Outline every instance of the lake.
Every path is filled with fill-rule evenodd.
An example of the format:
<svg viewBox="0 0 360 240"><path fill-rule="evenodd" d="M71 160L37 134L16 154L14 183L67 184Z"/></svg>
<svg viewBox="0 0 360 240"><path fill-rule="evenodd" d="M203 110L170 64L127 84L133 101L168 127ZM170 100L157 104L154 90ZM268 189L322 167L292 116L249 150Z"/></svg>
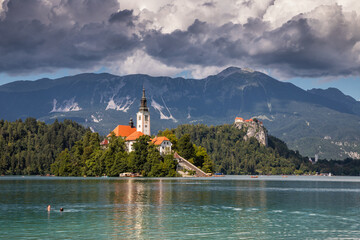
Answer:
<svg viewBox="0 0 360 240"><path fill-rule="evenodd" d="M247 176L233 176L206 178L69 178L55 177L6 177L0 177L0 238L5 239L329 239L334 238L339 239L360 238L360 177L355 177L261 176L254 178ZM53 207L50 212L46 212L49 204ZM62 206L63 212L58 211Z"/></svg>

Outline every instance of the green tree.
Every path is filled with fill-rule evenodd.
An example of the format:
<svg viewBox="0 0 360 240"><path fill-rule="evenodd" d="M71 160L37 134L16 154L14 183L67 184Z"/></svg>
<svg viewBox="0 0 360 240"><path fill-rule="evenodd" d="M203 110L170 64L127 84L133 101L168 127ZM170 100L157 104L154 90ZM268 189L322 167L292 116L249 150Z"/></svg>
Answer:
<svg viewBox="0 0 360 240"><path fill-rule="evenodd" d="M143 135L138 138L133 145L133 149L134 149L130 163L132 171L140 173L144 168L144 164L145 164L147 160L149 141L150 143L150 137L146 135Z"/></svg>
<svg viewBox="0 0 360 240"><path fill-rule="evenodd" d="M194 161L193 160L195 156L195 149L191 141L190 136L189 134L184 134L179 140L177 144L177 147L180 155L184 158L190 161L190 160Z"/></svg>
<svg viewBox="0 0 360 240"><path fill-rule="evenodd" d="M71 156L67 148L64 151L59 154L56 164L53 164L52 171L55 175L60 176L67 176L71 175L71 170L72 166L71 161Z"/></svg>

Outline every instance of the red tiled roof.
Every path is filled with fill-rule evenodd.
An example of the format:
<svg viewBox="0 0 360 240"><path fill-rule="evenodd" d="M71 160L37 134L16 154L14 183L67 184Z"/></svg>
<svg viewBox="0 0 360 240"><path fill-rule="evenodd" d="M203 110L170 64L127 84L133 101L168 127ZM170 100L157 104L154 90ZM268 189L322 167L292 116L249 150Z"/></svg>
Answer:
<svg viewBox="0 0 360 240"><path fill-rule="evenodd" d="M242 120L243 122L244 119L240 117L236 117L235 120Z"/></svg>
<svg viewBox="0 0 360 240"><path fill-rule="evenodd" d="M131 128L131 126L127 125L118 125L108 136L108 137L110 136L112 132L116 135L114 136L121 137L119 136L123 137L127 137L133 133L136 132L137 129L135 128Z"/></svg>
<svg viewBox="0 0 360 240"><path fill-rule="evenodd" d="M125 140L128 141L134 141L139 138L139 137L144 135L143 133L139 131L136 131L134 132L127 137L126 138Z"/></svg>
<svg viewBox="0 0 360 240"><path fill-rule="evenodd" d="M247 119L249 120L245 120L245 122L252 122L254 120L252 119Z"/></svg>
<svg viewBox="0 0 360 240"><path fill-rule="evenodd" d="M101 145L108 145L109 143L108 139L105 138L100 144Z"/></svg>
<svg viewBox="0 0 360 240"><path fill-rule="evenodd" d="M163 136L159 137L155 137L155 138L151 140L153 144L158 145L159 145L164 141L170 141L169 139Z"/></svg>

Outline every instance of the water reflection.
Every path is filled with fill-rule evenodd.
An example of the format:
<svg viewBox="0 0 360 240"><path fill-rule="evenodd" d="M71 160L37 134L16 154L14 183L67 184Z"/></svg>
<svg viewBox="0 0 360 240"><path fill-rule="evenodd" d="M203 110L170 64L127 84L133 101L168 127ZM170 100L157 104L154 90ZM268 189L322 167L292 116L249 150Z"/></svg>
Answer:
<svg viewBox="0 0 360 240"><path fill-rule="evenodd" d="M114 224L114 235L124 235L133 236L138 239L143 233L144 229L144 217L146 214L145 212L149 206L148 203L150 193L148 188L146 188L143 182L132 179L125 179L127 180L119 181L114 183L115 193L113 201Z"/></svg>
<svg viewBox="0 0 360 240"><path fill-rule="evenodd" d="M158 232L175 231L178 226L189 227L200 234L202 228L211 231L212 224L219 225L218 220L226 216L233 217L234 220L226 223L241 232L246 232L251 231L253 226L259 226L259 224L265 224L261 227L266 227L267 219L267 191L256 191L256 189L262 188L266 188L266 182L240 182L236 181L226 186L220 186L211 182L177 181L160 179L158 180L144 180L129 179L125 180L113 182L115 193L112 200L114 208L113 207L114 220L113 225L114 235L125 235L134 236L134 238L141 238L152 229L157 229ZM205 216L207 220L203 222L202 216Z"/></svg>

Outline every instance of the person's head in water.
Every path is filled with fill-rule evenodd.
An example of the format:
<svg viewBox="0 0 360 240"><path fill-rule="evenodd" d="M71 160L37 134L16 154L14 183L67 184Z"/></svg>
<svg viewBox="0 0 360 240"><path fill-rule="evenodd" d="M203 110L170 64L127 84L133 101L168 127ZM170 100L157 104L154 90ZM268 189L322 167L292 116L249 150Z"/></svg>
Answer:
<svg viewBox="0 0 360 240"><path fill-rule="evenodd" d="M60 212L63 212L64 209L62 208L60 208Z"/></svg>

